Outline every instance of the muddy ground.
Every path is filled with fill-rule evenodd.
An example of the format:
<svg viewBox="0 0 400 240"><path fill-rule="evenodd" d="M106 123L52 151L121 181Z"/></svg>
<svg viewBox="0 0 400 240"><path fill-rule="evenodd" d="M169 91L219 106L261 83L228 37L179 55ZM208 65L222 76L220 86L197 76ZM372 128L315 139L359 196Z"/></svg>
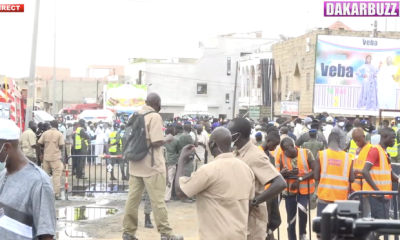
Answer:
<svg viewBox="0 0 400 240"><path fill-rule="evenodd" d="M122 235L122 224L126 194L104 194L102 195L97 195L93 198L72 197L69 201L57 201L58 216L62 218L58 221L58 239L110 239L120 240ZM198 228L196 204L181 203L180 201L173 201L167 204L169 215L170 223L175 233L184 236L186 240L198 240ZM144 224L143 203L141 204L139 215L139 228L136 236L141 240L152 240L161 239L156 229L148 229L144 228ZM286 215L283 201L280 206L282 218L282 224L280 228L280 240L287 240L286 225ZM81 206L86 206L86 212L83 220L66 219L64 215L79 215L76 209L82 209ZM315 215L315 209L311 213L313 218ZM317 240L316 236L313 234L312 239ZM153 225L154 220L152 215ZM111 211L110 209L116 209Z"/></svg>

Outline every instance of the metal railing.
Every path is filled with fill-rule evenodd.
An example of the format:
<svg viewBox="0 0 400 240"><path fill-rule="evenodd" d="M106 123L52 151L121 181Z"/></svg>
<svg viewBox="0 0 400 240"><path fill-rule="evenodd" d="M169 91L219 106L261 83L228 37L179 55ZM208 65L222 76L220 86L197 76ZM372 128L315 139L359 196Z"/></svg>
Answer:
<svg viewBox="0 0 400 240"><path fill-rule="evenodd" d="M128 188L129 170L129 161L124 160L122 155L72 155L66 160L72 159L72 173L67 168L65 174L66 179L65 184L65 199L68 200L69 194L82 195L89 193L127 193ZM101 161L100 165L91 163L91 159L100 157ZM106 159L105 164L103 164L103 159ZM123 169L123 173L119 172ZM114 170L114 174L110 173Z"/></svg>

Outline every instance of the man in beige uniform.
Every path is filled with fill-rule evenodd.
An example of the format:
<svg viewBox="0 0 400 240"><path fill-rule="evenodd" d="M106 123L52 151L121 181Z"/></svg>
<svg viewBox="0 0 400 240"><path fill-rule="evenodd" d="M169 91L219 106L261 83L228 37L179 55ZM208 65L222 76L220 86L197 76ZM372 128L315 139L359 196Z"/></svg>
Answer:
<svg viewBox="0 0 400 240"><path fill-rule="evenodd" d="M212 155L216 157L213 162L207 164L201 167L189 177L184 177L184 167L189 161L189 156L195 149L195 145L188 145L183 148L178 163L178 168L175 180L175 190L178 197L182 199L196 195L199 224L199 239L209 240L245 240L247 237L247 229L249 214L249 202L254 196L254 188L255 180L254 175L250 168L242 161L238 159L230 152L231 140L230 132L224 128L216 128L212 133L210 137L210 150Z"/></svg>
<svg viewBox="0 0 400 240"><path fill-rule="evenodd" d="M168 219L168 213L165 205L164 198L166 187L166 173L165 160L163 154L163 146L173 140L173 135L164 136L162 129L163 125L162 118L158 113L161 108L161 100L158 94L154 93L150 93L147 97L146 104L139 113L146 114L144 118L146 127L146 132L147 144L152 147L144 159L136 162L131 161L129 164L129 192L125 208L125 213L123 221L123 240L138 240L135 236L138 226L138 210L145 187L149 196L153 213L158 231L161 235L161 240L183 240L183 237L173 235ZM152 153L154 156L154 163L152 166Z"/></svg>
<svg viewBox="0 0 400 240"><path fill-rule="evenodd" d="M42 166L44 171L48 174L52 173L52 182L56 200L61 200L60 191L61 177L64 165L61 160L61 156L64 145L64 137L62 133L58 129L58 120L53 120L50 124L52 128L42 134L38 142L39 144L44 145L44 156L40 156L43 160L43 164Z"/></svg>
<svg viewBox="0 0 400 240"><path fill-rule="evenodd" d="M255 145L254 145L250 139L251 129L251 124L246 118L235 118L229 123L228 128L232 135L232 142L236 148L235 152L236 156L247 164L251 168L255 175L255 197L250 201L251 207L248 225L249 231L248 240L264 240L266 237L267 229L267 214L266 201L275 197L279 194L287 187L284 179L272 164L266 154ZM264 186L269 183L271 183L267 190L264 191L265 187Z"/></svg>

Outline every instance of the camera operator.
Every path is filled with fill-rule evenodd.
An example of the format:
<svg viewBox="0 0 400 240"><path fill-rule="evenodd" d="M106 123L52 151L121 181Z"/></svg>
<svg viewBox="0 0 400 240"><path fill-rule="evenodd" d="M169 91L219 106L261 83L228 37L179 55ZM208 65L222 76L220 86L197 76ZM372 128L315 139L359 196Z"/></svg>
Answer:
<svg viewBox="0 0 400 240"><path fill-rule="evenodd" d="M381 132L381 138L380 143L371 149L368 154L362 173L367 183L363 189L367 191L392 191L392 181L398 182L399 180L398 176L392 171L390 157L386 150L389 147L393 147L395 142L396 133L393 129L385 127ZM371 217L377 219L389 219L389 200L393 197L388 195L382 196L377 195L370 198L371 212Z"/></svg>
<svg viewBox="0 0 400 240"><path fill-rule="evenodd" d="M318 153L315 163L314 177L315 181L319 181L319 184L317 192L318 199L317 212L317 216L321 216L322 210L329 204L337 200L347 200L349 189L349 182L354 182L354 174L351 170L352 160L351 155L343 151L339 144L341 139L339 134L335 132L331 132L328 141L328 149Z"/></svg>

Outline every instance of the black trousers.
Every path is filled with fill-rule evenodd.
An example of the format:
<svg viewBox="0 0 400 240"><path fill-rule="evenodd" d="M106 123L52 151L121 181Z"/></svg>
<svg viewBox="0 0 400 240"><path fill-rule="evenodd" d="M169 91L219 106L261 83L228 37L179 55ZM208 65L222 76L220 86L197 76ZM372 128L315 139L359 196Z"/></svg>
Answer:
<svg viewBox="0 0 400 240"><path fill-rule="evenodd" d="M72 166L73 171L75 170L76 177L79 178L84 177L84 170L86 159L86 157L79 156L81 157L73 157L73 168ZM78 150L75 149L74 151L74 155L87 155L88 150L83 148Z"/></svg>

